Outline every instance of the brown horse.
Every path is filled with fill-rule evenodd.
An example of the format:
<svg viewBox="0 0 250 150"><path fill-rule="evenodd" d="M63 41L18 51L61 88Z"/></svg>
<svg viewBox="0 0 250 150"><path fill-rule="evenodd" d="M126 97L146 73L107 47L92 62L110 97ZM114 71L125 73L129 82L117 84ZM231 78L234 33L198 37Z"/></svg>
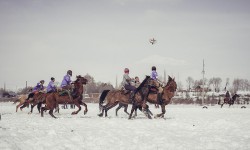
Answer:
<svg viewBox="0 0 250 150"><path fill-rule="evenodd" d="M121 103L121 105L127 105L132 103L130 99L130 96L131 92L126 92L122 90L111 90L113 91L108 90L104 90L101 95L99 101L99 105L101 112L98 116L102 117L104 114L105 111L105 117L107 117L107 111L115 106L119 103ZM137 91L135 94L134 100L135 102L132 108L132 109L136 109L137 107L141 106L145 109L144 110L148 110L147 109L146 105L143 105L144 95L147 95L148 91L148 84L149 86L152 82L150 81L154 81L148 76L146 76L146 77L144 80L137 89ZM151 117L148 112L146 113L145 111L145 115L149 118L151 118ZM105 99L106 101L106 105L102 105L104 101ZM131 116L128 118L131 119Z"/></svg>
<svg viewBox="0 0 250 150"><path fill-rule="evenodd" d="M177 85L174 78L172 79L169 75L168 81L166 85L166 86L163 87L163 90L160 102L157 97L158 94L155 92L151 92L151 91L150 89L149 94L146 99L149 103L155 104L159 104L161 106L162 112L161 114L157 114L156 118L157 117L164 117L165 111L166 113L165 106L168 105L170 103L171 99L174 95L175 92L177 88ZM157 82L156 80L155 82Z"/></svg>
<svg viewBox="0 0 250 150"><path fill-rule="evenodd" d="M19 108L22 109L30 104L31 104L31 112L30 110L29 114L33 112L33 108L37 105L37 108L40 114L40 108L42 103L46 101L45 100L47 95L47 93L42 92L39 92L35 93L32 99L32 100L25 101L23 104L24 105Z"/></svg>
<svg viewBox="0 0 250 150"><path fill-rule="evenodd" d="M87 79L78 75L76 81L73 82L74 87L72 96L69 96L68 94L64 96L60 96L58 92L52 93L48 95L47 94L46 100L45 102L46 106L41 108L41 115L43 118L43 114L44 110L49 110L49 113L52 117L57 118L53 115L53 111L57 106L59 104L66 104L64 103L71 104L75 104L78 108L78 110L71 113L73 114L71 115L76 114L81 110L81 105L85 106L84 114L86 114L88 110L87 111L87 106L83 101L82 103L83 95L82 97L83 91L83 85L86 84L87 84Z"/></svg>

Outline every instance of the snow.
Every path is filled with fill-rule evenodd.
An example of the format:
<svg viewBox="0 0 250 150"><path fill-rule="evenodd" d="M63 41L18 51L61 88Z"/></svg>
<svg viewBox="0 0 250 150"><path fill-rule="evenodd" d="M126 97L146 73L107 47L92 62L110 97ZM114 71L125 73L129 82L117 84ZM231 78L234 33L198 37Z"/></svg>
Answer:
<svg viewBox="0 0 250 150"><path fill-rule="evenodd" d="M239 104L229 108L226 106L221 109L219 105L213 106L209 106L208 109L202 109L202 107L197 105L167 105L165 118L149 120L139 111L137 118L132 120L127 120L128 116L120 109L118 118L115 115L115 109L111 109L108 113L109 117L98 118L97 114L99 113L98 104L88 104L89 112L85 115L81 112L77 115L70 115L73 109L60 109L60 114L54 113L59 119L54 119L46 113L43 119L35 109L33 114L28 114L29 108L22 111L15 112L15 106L11 103L0 103L0 111L1 115L0 126L0 150L10 149L33 150L53 149L64 150L69 149L98 150L115 149L126 150L131 149L142 150L191 149L215 149L226 150L230 149L234 150L238 149L242 150L246 150L250 149L250 110L248 104L246 109L241 109ZM151 104L150 108L154 114L159 113L161 109L157 109Z"/></svg>

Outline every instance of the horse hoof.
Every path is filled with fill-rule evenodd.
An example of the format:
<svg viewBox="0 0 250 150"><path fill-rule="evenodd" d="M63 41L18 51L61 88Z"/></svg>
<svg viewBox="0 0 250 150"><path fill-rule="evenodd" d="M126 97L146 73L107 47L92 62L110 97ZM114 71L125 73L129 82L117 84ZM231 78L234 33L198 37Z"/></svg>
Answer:
<svg viewBox="0 0 250 150"><path fill-rule="evenodd" d="M84 115L88 114L87 113L87 111L84 111Z"/></svg>
<svg viewBox="0 0 250 150"><path fill-rule="evenodd" d="M100 117L104 116L103 115L102 113L97 115Z"/></svg>

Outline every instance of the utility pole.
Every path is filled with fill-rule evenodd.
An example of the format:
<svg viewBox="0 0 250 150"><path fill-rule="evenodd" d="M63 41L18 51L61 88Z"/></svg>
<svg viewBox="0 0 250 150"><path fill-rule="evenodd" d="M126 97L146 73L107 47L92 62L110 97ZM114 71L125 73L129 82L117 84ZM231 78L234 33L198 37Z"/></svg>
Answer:
<svg viewBox="0 0 250 150"><path fill-rule="evenodd" d="M118 83L117 74L116 76L116 82L115 89L118 89Z"/></svg>
<svg viewBox="0 0 250 150"><path fill-rule="evenodd" d="M166 76L166 71L164 69L164 83L167 83Z"/></svg>
<svg viewBox="0 0 250 150"><path fill-rule="evenodd" d="M202 95L202 106L204 103L204 87L205 89L204 83L205 85L204 80L205 70L204 65L205 67L204 60L203 58L203 71L202 69L203 78L202 82L203 82Z"/></svg>
<svg viewBox="0 0 250 150"><path fill-rule="evenodd" d="M4 93L6 90L6 83L4 81Z"/></svg>

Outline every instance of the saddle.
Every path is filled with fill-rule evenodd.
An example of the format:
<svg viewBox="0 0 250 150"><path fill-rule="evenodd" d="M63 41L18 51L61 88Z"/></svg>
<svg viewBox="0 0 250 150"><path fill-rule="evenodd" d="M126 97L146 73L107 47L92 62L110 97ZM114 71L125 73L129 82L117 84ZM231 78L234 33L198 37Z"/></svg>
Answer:
<svg viewBox="0 0 250 150"><path fill-rule="evenodd" d="M150 93L155 94L157 94L159 90L155 87L154 86L150 88Z"/></svg>
<svg viewBox="0 0 250 150"><path fill-rule="evenodd" d="M64 90L63 90L59 92L59 96L64 96L68 95L68 91Z"/></svg>

